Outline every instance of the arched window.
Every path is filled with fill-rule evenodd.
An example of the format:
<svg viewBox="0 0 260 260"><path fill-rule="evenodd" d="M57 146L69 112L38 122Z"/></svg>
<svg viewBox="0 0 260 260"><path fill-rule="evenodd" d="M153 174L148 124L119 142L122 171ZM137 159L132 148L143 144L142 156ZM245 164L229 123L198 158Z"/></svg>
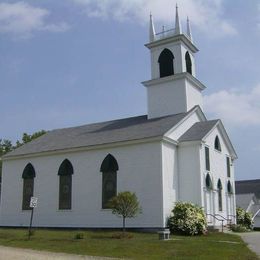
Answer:
<svg viewBox="0 0 260 260"><path fill-rule="evenodd" d="M24 169L23 172L22 176L23 180L23 197L22 206L22 210L30 210L30 200L33 195L34 187L34 179L36 175L35 172L33 165L30 163L28 163Z"/></svg>
<svg viewBox="0 0 260 260"><path fill-rule="evenodd" d="M223 209L222 204L222 184L220 179L219 179L217 184L218 194L218 203L219 211L222 211L222 207Z"/></svg>
<svg viewBox="0 0 260 260"><path fill-rule="evenodd" d="M172 75L174 75L174 65L173 60L174 62L174 56L172 52L168 49L164 49L161 53L158 60L160 69L160 77L166 77Z"/></svg>
<svg viewBox="0 0 260 260"><path fill-rule="evenodd" d="M68 159L65 159L60 166L58 171L59 179L59 209L63 210L64 209L71 209L71 203L72 185L72 181L73 167L71 163Z"/></svg>
<svg viewBox="0 0 260 260"><path fill-rule="evenodd" d="M192 74L192 64L189 52L187 51L185 55L186 67L186 71L191 74Z"/></svg>
<svg viewBox="0 0 260 260"><path fill-rule="evenodd" d="M112 197L116 196L117 192L117 178L118 164L115 158L110 154L108 154L103 161L101 165L100 172L102 172L102 208L104 209L109 208L108 202Z"/></svg>
<svg viewBox="0 0 260 260"><path fill-rule="evenodd" d="M206 185L206 188L209 190L213 189L212 188L212 183L211 178L209 174L207 174L206 177L205 181Z"/></svg>
<svg viewBox="0 0 260 260"><path fill-rule="evenodd" d="M230 194L234 193L233 192L232 186L230 181L228 181L227 186L227 192Z"/></svg>
<svg viewBox="0 0 260 260"><path fill-rule="evenodd" d="M216 136L214 144L215 149L219 151L221 151L221 147L220 143L219 138L220 137Z"/></svg>

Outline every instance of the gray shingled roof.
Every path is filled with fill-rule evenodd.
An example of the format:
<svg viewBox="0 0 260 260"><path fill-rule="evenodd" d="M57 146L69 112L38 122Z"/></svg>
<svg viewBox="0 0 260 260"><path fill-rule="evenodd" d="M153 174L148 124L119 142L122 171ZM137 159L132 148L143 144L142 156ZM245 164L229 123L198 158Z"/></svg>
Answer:
<svg viewBox="0 0 260 260"><path fill-rule="evenodd" d="M211 121L198 122L196 123L190 128L180 137L178 141L180 142L193 141L202 140L207 134L216 124L219 121L217 120L209 120Z"/></svg>
<svg viewBox="0 0 260 260"><path fill-rule="evenodd" d="M242 208L246 210L247 210L248 207L250 203L254 197L254 194L253 193L237 194L236 192L236 202L237 206Z"/></svg>
<svg viewBox="0 0 260 260"><path fill-rule="evenodd" d="M249 180L237 181L235 182L236 194L243 194L250 193L254 193L257 198L260 199L260 179L256 179L254 180Z"/></svg>
<svg viewBox="0 0 260 260"><path fill-rule="evenodd" d="M97 145L108 144L125 141L137 140L147 138L162 136L185 117L190 111L188 112L148 120L146 115L116 120L105 122L86 125L75 127L53 130L38 138L33 141L22 146L7 154L4 158L15 156L30 154L67 149L85 147Z"/></svg>

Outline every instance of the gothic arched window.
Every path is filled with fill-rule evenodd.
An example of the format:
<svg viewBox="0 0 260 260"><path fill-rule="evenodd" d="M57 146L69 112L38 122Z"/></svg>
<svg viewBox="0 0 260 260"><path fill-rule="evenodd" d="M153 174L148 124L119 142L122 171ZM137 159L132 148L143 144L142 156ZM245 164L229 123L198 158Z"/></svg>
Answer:
<svg viewBox="0 0 260 260"><path fill-rule="evenodd" d="M227 186L227 192L230 194L234 193L233 192L232 186L230 181L228 181Z"/></svg>
<svg viewBox="0 0 260 260"><path fill-rule="evenodd" d="M219 211L222 211L223 207L222 206L222 184L220 179L219 179L217 184L218 194L218 203Z"/></svg>
<svg viewBox="0 0 260 260"><path fill-rule="evenodd" d="M65 159L60 166L58 171L59 179L59 209L71 209L71 204L72 186L72 181L73 167L71 163L68 159Z"/></svg>
<svg viewBox="0 0 260 260"><path fill-rule="evenodd" d="M206 188L209 190L213 189L212 188L212 183L211 178L209 174L207 174L206 177L205 181L206 185Z"/></svg>
<svg viewBox="0 0 260 260"><path fill-rule="evenodd" d="M108 154L103 161L101 165L100 172L102 172L102 208L104 209L109 208L108 202L112 197L116 196L117 192L117 172L119 168L116 159L110 154Z"/></svg>
<svg viewBox="0 0 260 260"><path fill-rule="evenodd" d="M158 60L160 69L160 77L166 77L172 75L174 75L174 56L172 52L168 49L164 49L161 53Z"/></svg>
<svg viewBox="0 0 260 260"><path fill-rule="evenodd" d="M219 138L220 137L216 136L214 144L215 149L219 151L221 151L221 147L220 143Z"/></svg>
<svg viewBox="0 0 260 260"><path fill-rule="evenodd" d="M186 66L186 70L188 73L192 74L192 63L189 52L187 51L185 55Z"/></svg>
<svg viewBox="0 0 260 260"><path fill-rule="evenodd" d="M22 210L30 210L30 200L33 195L34 187L34 179L36 175L35 172L33 165L30 163L28 163L24 169L23 172L22 176L23 180L23 197L22 206Z"/></svg>

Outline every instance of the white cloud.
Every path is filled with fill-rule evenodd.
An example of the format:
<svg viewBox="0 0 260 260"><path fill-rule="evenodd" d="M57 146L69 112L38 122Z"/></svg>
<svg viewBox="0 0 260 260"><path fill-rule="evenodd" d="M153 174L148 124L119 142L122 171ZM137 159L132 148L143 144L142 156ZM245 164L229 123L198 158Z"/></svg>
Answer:
<svg viewBox="0 0 260 260"><path fill-rule="evenodd" d="M241 93L240 91L234 90L229 91L223 90L212 94L205 97L204 102L205 106L205 110L211 114L219 118L223 119L224 122L230 126L251 126L260 126L260 84L252 89L251 89L249 93Z"/></svg>
<svg viewBox="0 0 260 260"><path fill-rule="evenodd" d="M91 0L70 0L73 2L84 8L84 12L91 17L96 17L104 19L111 18L121 21L130 20L144 23L148 22L150 10L152 12L156 21L174 26L175 8L175 1L169 0ZM183 1L178 1L180 14L183 19L186 19L187 15L190 17L191 23L203 31L212 36L233 35L237 33L236 29L226 20L222 16L223 0L181 0Z"/></svg>
<svg viewBox="0 0 260 260"><path fill-rule="evenodd" d="M27 38L32 36L33 32L38 31L42 31L61 32L65 31L70 27L65 23L56 24L52 23L47 23L46 19L51 13L47 10L42 8L34 7L24 2L17 2L15 3L0 3L0 33L4 33L11 34L17 37L22 38Z"/></svg>

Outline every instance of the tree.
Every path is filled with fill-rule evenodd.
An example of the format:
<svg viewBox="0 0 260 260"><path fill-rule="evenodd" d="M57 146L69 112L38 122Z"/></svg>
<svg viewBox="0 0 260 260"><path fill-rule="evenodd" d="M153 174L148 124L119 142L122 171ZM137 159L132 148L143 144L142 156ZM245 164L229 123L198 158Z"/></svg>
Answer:
<svg viewBox="0 0 260 260"><path fill-rule="evenodd" d="M16 142L16 144L14 147L11 141L6 139L0 139L0 179L2 175L2 161L1 157L7 153L12 151L12 150L21 146L24 144L29 142L37 138L46 133L45 129L40 131L36 132L31 135L24 133L23 135L21 143L18 139Z"/></svg>
<svg viewBox="0 0 260 260"><path fill-rule="evenodd" d="M123 233L125 233L125 222L126 218L132 218L136 217L140 212L141 214L141 208L138 200L136 194L129 191L125 191L123 192L119 192L117 196L114 197L110 200L109 205L112 209L112 213L119 216L123 218Z"/></svg>
<svg viewBox="0 0 260 260"><path fill-rule="evenodd" d="M15 148L19 147L24 144L30 142L35 139L41 136L47 132L45 130L41 130L41 131L36 132L31 135L26 133L23 133L22 142L21 142L18 140L17 139L16 146Z"/></svg>
<svg viewBox="0 0 260 260"><path fill-rule="evenodd" d="M1 183L2 165L2 161L1 157L5 154L9 152L13 149L12 142L10 140L4 139L5 140L0 139L0 181Z"/></svg>

